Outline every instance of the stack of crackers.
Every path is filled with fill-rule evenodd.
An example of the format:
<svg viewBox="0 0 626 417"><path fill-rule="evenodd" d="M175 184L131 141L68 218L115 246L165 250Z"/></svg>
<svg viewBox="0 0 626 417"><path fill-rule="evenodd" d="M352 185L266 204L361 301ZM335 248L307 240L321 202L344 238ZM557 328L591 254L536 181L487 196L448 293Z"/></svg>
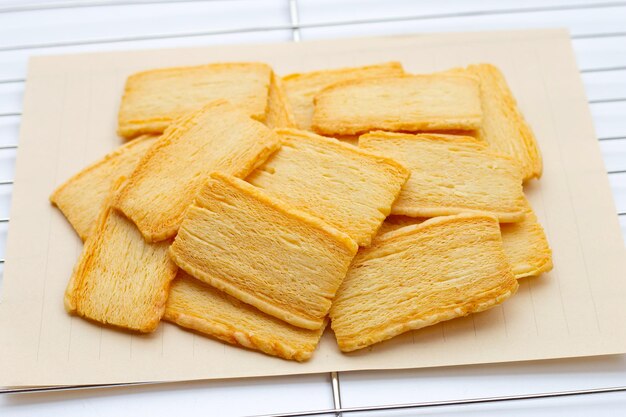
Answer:
<svg viewBox="0 0 626 417"><path fill-rule="evenodd" d="M378 343L402 333L491 308L516 293L519 278L538 275L552 269L551 254L543 230L524 195L523 182L541 177L542 162L534 135L523 118L501 72L492 65L482 64L431 74L408 74L398 62L363 67L326 70L279 77L263 63L221 63L194 67L158 69L129 76L120 105L118 132L127 142L101 160L84 169L54 191L51 197L84 242L84 248L71 277L64 297L67 311L95 322L140 332L154 332L162 319L223 341L298 362L310 359L329 321L341 351L349 352Z"/></svg>

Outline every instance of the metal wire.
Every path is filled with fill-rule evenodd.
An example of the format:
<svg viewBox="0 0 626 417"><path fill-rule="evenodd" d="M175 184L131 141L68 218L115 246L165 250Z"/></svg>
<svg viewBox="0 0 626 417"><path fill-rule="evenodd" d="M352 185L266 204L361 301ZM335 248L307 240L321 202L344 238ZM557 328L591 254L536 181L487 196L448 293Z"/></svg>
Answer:
<svg viewBox="0 0 626 417"><path fill-rule="evenodd" d="M26 79L22 78L15 78L13 79L6 79L0 80L0 84L19 83L24 83Z"/></svg>
<svg viewBox="0 0 626 417"><path fill-rule="evenodd" d="M84 390L101 389L132 386L144 386L151 385L166 384L166 382L138 382L134 383L104 384L78 385L69 385L45 387L19 388L4 388L0 389L0 395L28 394L70 391ZM0 263L4 263L4 259L0 259Z"/></svg>
<svg viewBox="0 0 626 417"><path fill-rule="evenodd" d="M403 16L382 18L300 24L299 21L297 1L289 0L291 24L265 27L254 27L227 29L208 31L158 34L112 38L90 39L75 41L67 41L0 46L0 52L28 49L63 47L94 44L114 43L207 36L226 34L247 33L268 31L291 30L294 41L299 41L301 37L301 29L323 27L421 20L508 14L519 13L530 13L584 9L621 7L626 6L625 1L575 5L565 5L494 10L483 10L411 16ZM63 7L84 7L133 4L141 4L201 1L201 0L148 0L144 2L138 1L128 1L112 2L98 1L78 3L57 3L32 5L12 6L0 10L1 11L11 9L15 12L19 9L30 10L42 10ZM617 33L583 34L572 35L572 39L579 39L603 37L617 37L626 36L626 32L615 32ZM580 71L584 72L616 71L626 68L626 67L613 67L585 69ZM20 77L12 79L0 80L0 83L24 82Z"/></svg>
<svg viewBox="0 0 626 417"><path fill-rule="evenodd" d="M609 137L601 137L597 139L600 141L609 141L618 140L622 140L626 139L626 136L611 136Z"/></svg>
<svg viewBox="0 0 626 417"><path fill-rule="evenodd" d="M136 6L155 4L182 3L211 2L222 1L224 0L137 0L133 1L129 0L84 0L79 2L36 3L17 5L12 5L0 7L0 13L10 13L34 11L59 9L74 8L83 8L115 6L123 6L127 5ZM594 8L611 7L619 7L624 2L607 2L594 5L569 5L545 7L541 11L569 10L574 9ZM522 8L518 9L512 9L517 13L530 12L534 12L536 8ZM489 11L484 11L483 14L489 13Z"/></svg>
<svg viewBox="0 0 626 417"><path fill-rule="evenodd" d="M626 102L626 98L609 98L605 99L599 99L589 100L588 103L591 104L598 104L611 103L622 102Z"/></svg>
<svg viewBox="0 0 626 417"><path fill-rule="evenodd" d="M514 8L494 10L487 10L465 11L426 15L421 15L397 16L384 18L360 19L349 21L323 22L306 24L302 24L300 28L310 28L339 26L397 22L438 19L447 18L472 17L508 14L515 14L545 12L558 11L621 7L626 6L626 2L621 1L619 2L609 2L589 4L571 5L542 6L523 8ZM572 38L605 37L626 36L626 33L620 32L615 33L595 34L581 34L573 35Z"/></svg>
<svg viewBox="0 0 626 417"><path fill-rule="evenodd" d="M593 73L600 72L621 71L626 71L626 66L615 66L611 67L600 67L594 68L580 69L581 74L582 73Z"/></svg>
<svg viewBox="0 0 626 417"><path fill-rule="evenodd" d="M339 376L338 372L330 372L331 381L330 379L332 389L334 410L336 411L335 416L340 417L343 415L340 411L342 408L341 391L340 389Z"/></svg>
<svg viewBox="0 0 626 417"><path fill-rule="evenodd" d="M0 7L0 13L13 13L33 11L48 10L74 8L84 8L113 6L142 5L176 3L194 3L199 2L222 1L224 0L143 0L145 1L138 0L134 1L124 0L120 1L110 0L96 0L94 1L84 0L79 2L38 3L18 5L12 5Z"/></svg>
<svg viewBox="0 0 626 417"><path fill-rule="evenodd" d="M619 37L626 36L626 32L610 32L606 33L599 33L581 34L577 34L571 35L572 40L573 39L589 39L600 38L615 37Z"/></svg>
<svg viewBox="0 0 626 417"><path fill-rule="evenodd" d="M52 48L113 43L118 43L142 41L166 39L187 38L220 35L261 32L268 31L289 30L293 29L291 25L282 25L284 26L262 27L253 27L213 30L209 31L170 33L165 33L148 35L128 36L112 38L107 38L85 39L77 41L69 41L47 42L17 45L10 45L0 46L0 52L34 49Z"/></svg>
<svg viewBox="0 0 626 417"><path fill-rule="evenodd" d="M292 39L294 42L298 42L301 40L301 36L299 20L299 16L298 5L297 0L289 0L289 5L290 17L292 28Z"/></svg>
<svg viewBox="0 0 626 417"><path fill-rule="evenodd" d="M62 47L95 44L114 43L192 37L208 36L213 35L286 30L297 30L311 28L317 28L356 25L439 19L448 18L471 17L495 15L559 11L622 7L626 7L626 1L588 4L528 7L529 8L512 8L496 10L483 10L465 11L424 15L395 16L383 18L361 19L325 22L317 22L295 25L281 25L225 29L210 31L168 33L110 38L87 39L76 41L66 41L34 43L30 44L0 46L0 52L31 49ZM571 35L575 39L626 36L626 32L617 32L613 33L596 33Z"/></svg>
<svg viewBox="0 0 626 417"><path fill-rule="evenodd" d="M533 399L559 398L572 396L626 392L626 386L581 390L577 390L529 394L478 398L423 402L377 406L368 406L321 410L289 413L269 414L257 416L255 417L293 417L316 416L327 414L331 414L338 411L342 413L348 413L374 411L386 411L408 409L433 408L438 407L460 405L483 404Z"/></svg>

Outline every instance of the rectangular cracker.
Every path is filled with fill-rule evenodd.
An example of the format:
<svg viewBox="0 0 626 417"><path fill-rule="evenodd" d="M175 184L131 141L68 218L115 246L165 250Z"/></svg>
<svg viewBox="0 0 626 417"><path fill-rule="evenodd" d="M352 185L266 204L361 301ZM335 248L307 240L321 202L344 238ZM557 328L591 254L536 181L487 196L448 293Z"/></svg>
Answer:
<svg viewBox="0 0 626 417"><path fill-rule="evenodd" d="M530 276L536 276L551 270L553 266L552 261L552 253L547 240L545 233L529 203L527 201L525 205L526 212L526 216L522 222L510 224L502 224L501 227L502 238L505 252L511 264L514 274L517 279Z"/></svg>
<svg viewBox="0 0 626 417"><path fill-rule="evenodd" d="M165 311L164 319L185 328L191 329L234 345L245 347L290 360L303 361L310 359L318 344L325 326L317 330L308 330L290 325L226 294L188 275L180 270L171 287Z"/></svg>
<svg viewBox="0 0 626 417"><path fill-rule="evenodd" d="M269 90L268 106L266 118L264 124L270 128L291 128L295 127L295 120L289 103L287 98L280 78L276 74L272 72Z"/></svg>
<svg viewBox="0 0 626 417"><path fill-rule="evenodd" d="M102 206L115 180L122 176L129 176L133 171L141 158L156 140L157 136L144 136L125 144L76 174L55 190L50 197L51 203L58 207L84 242L87 238L96 221Z"/></svg>
<svg viewBox="0 0 626 417"><path fill-rule="evenodd" d="M248 182L262 189L270 195L286 202L297 209L308 212L347 234L361 246L367 246L390 211L392 205L410 174L408 170L395 161L388 158L369 153L355 147L342 143L335 139L322 137L309 132L289 129L275 131L281 138L283 147L247 178Z"/></svg>
<svg viewBox="0 0 626 417"><path fill-rule="evenodd" d="M415 135L384 132L373 132L360 137L358 147L395 159L411 170L411 175L391 210L392 214L416 217L431 217L456 214L471 211L487 212L498 217L500 222L517 222L523 220L525 213L525 198L523 194L521 170L518 163L510 157L498 154L492 151L482 142L472 137L430 134L421 134Z"/></svg>
<svg viewBox="0 0 626 417"><path fill-rule="evenodd" d="M336 83L349 80L375 77L401 75L405 73L400 62L389 62L380 64L368 66L343 68L291 74L283 77L283 83L289 101L296 120L296 127L302 130L311 130L314 106L314 98L320 91L329 86Z"/></svg>
<svg viewBox="0 0 626 417"><path fill-rule="evenodd" d="M473 130L480 127L482 118L479 84L475 78L456 75L434 74L430 75L409 75L352 80L335 84L321 91L315 98L315 105L312 126L313 130L321 134L332 135L351 135L360 134L375 130L398 131L422 131Z"/></svg>
<svg viewBox="0 0 626 417"><path fill-rule="evenodd" d="M177 265L191 275L266 313L299 327L315 330L322 326L332 300L358 248L357 244L345 234L308 214L292 208L287 204L268 196L255 187L239 179L216 172L197 195L195 204L190 207L170 251L170 255Z"/></svg>
<svg viewBox="0 0 626 417"><path fill-rule="evenodd" d="M551 251L544 231L530 205L526 202L526 217L521 222L500 224L501 233L504 251L511 266L514 275L518 279L530 276L537 276L551 270L553 266ZM421 223L428 219L403 216L389 216L382 225L378 232L377 237L404 227Z"/></svg>
<svg viewBox="0 0 626 417"><path fill-rule="evenodd" d="M127 80L118 115L118 134L127 139L143 134L160 134L175 120L190 112L195 111L212 101L219 99L227 99L247 115L261 121L265 121L272 68L262 63L219 63L201 66L168 68L145 71L131 75Z"/></svg>
<svg viewBox="0 0 626 417"><path fill-rule="evenodd" d="M114 186L111 195L107 198L93 230L85 245L66 289L64 303L68 312L105 324L142 332L151 332L156 329L165 310L165 306L171 280L175 277L177 268L168 255L169 242L162 242L154 244L146 243L134 224L110 206L114 194L121 184L121 179Z"/></svg>
<svg viewBox="0 0 626 417"><path fill-rule="evenodd" d="M341 350L347 352L363 348L391 338L405 332L488 309L504 301L517 291L518 285L505 256L497 220L493 217L479 214L462 214L458 215L435 218L413 226L408 226L383 235L376 239L370 247L361 249L355 258L348 273L337 294L330 312L331 324Z"/></svg>
<svg viewBox="0 0 626 417"><path fill-rule="evenodd" d="M540 178L542 173L542 157L535 136L522 114L504 76L498 68L490 64L478 64L452 70L448 73L460 73L476 77L480 82L481 102L483 113L483 122L481 126L476 132L476 137L485 141L497 152L508 155L517 160L521 164L524 180L529 180L533 178Z"/></svg>
<svg viewBox="0 0 626 417"><path fill-rule="evenodd" d="M133 221L148 241L158 241L170 238L175 235L187 209L199 189L212 171L220 171L239 177L245 177L280 147L280 138L261 123L251 119L233 105L221 100L212 103L172 124L140 162L119 196L115 206Z"/></svg>

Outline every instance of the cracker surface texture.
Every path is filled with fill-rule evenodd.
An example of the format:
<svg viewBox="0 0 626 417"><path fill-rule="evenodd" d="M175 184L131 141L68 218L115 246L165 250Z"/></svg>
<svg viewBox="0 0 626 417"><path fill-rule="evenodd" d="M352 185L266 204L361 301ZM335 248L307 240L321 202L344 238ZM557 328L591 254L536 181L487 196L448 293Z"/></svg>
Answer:
<svg viewBox="0 0 626 417"><path fill-rule="evenodd" d="M191 329L234 345L241 346L275 356L290 360L303 361L310 359L318 344L325 326L317 330L308 330L290 325L226 294L188 275L180 270L172 285L165 312L164 319L185 328Z"/></svg>
<svg viewBox="0 0 626 417"><path fill-rule="evenodd" d="M475 138L464 136L429 134L421 134L415 135L384 132L373 132L359 137L359 147L394 159L411 170L411 175L392 208L391 213L397 215L405 215L413 217L431 217L456 214L470 211L487 212L498 217L500 222L518 222L523 220L525 215L525 198L523 193L521 170L518 163L510 157L498 154L487 148L485 144Z"/></svg>
<svg viewBox="0 0 626 417"><path fill-rule="evenodd" d="M151 332L156 329L165 310L165 306L171 281L176 274L177 268L168 255L169 242L162 242L154 244L146 243L142 236L133 223L111 207L110 203L113 197L109 196L93 230L74 269L65 293L65 307L68 312L105 324L141 332Z"/></svg>
<svg viewBox="0 0 626 417"><path fill-rule="evenodd" d="M531 207L527 204L526 217L521 222L513 223L504 223L500 225L504 251L517 279L529 276L537 276L552 269L552 254L544 231ZM388 216L380 228L377 236L408 226L421 223L428 219L403 216Z"/></svg>
<svg viewBox="0 0 626 417"><path fill-rule="evenodd" d="M483 122L481 126L476 132L476 137L485 141L497 152L508 155L517 160L522 168L524 180L528 180L541 177L543 166L541 154L534 133L524 118L504 76L498 68L490 64L475 64L463 69L454 69L449 72L464 73L476 77L480 82L481 101L483 113Z"/></svg>
<svg viewBox="0 0 626 417"><path fill-rule="evenodd" d="M420 224L406 227L379 236L370 247L361 249L354 260L348 273L338 292L330 312L331 324L341 350L347 352L363 348L406 332L488 309L504 301L517 291L518 285L504 253L497 220L493 217L477 214L461 214L431 219Z"/></svg>
<svg viewBox="0 0 626 417"><path fill-rule="evenodd" d="M174 237L187 209L202 185L213 171L219 171L239 177L245 177L280 147L280 138L260 122L253 120L226 101L217 101L175 122L164 134L143 158L129 179L128 183L120 193L116 206L135 223L147 241L159 241Z"/></svg>
<svg viewBox="0 0 626 417"><path fill-rule="evenodd" d="M293 128L296 124L288 99L287 99L281 79L277 75L272 72L271 78L271 82L269 90L268 107L265 121L265 125L271 128Z"/></svg>
<svg viewBox="0 0 626 417"><path fill-rule="evenodd" d="M513 272L517 278L521 278L529 276L536 276L551 270L553 266L552 259L552 254L544 231L530 205L526 201L526 216L523 221L518 223L506 224L501 224L501 230L504 248L506 254L512 266Z"/></svg>
<svg viewBox="0 0 626 417"><path fill-rule="evenodd" d="M177 265L191 275L266 313L299 327L314 330L321 328L336 291L344 277L358 246L350 237L313 216L292 208L287 204L268 196L255 187L239 179L216 172L197 195L195 204L189 209L170 251L170 255Z"/></svg>
<svg viewBox="0 0 626 417"><path fill-rule="evenodd" d="M262 63L219 63L200 66L157 69L133 74L127 79L118 116L118 135L130 139L141 134L160 134L175 120L190 112L195 111L212 101L219 99L227 99L247 115L260 121L265 121L272 68Z"/></svg>
<svg viewBox="0 0 626 417"><path fill-rule="evenodd" d="M453 75L431 74L433 75L411 75L353 80L338 83L326 88L316 96L312 127L315 132L332 136L360 134L375 130L417 132L415 131L473 130L480 127L482 118L479 83L472 77Z"/></svg>
<svg viewBox="0 0 626 417"><path fill-rule="evenodd" d="M408 170L392 159L373 154L340 142L335 139L322 137L309 132L283 129L276 132L282 139L282 147L247 178L248 182L296 208L318 217L329 224L346 233L360 245L367 246L390 211L392 205L410 174Z"/></svg>
<svg viewBox="0 0 626 417"><path fill-rule="evenodd" d="M314 107L314 98L320 91L333 84L349 80L358 79L387 76L397 76L405 74L400 62L389 62L370 66L342 68L316 71L304 73L295 73L283 77L283 82L287 96L294 114L296 122L296 127L303 130L311 130Z"/></svg>
<svg viewBox="0 0 626 417"><path fill-rule="evenodd" d="M72 177L54 191L49 200L59 208L83 241L87 239L98 218L99 213L111 187L117 178L130 175L133 171L141 158L156 140L155 136L144 136L119 147L100 160L84 169Z"/></svg>

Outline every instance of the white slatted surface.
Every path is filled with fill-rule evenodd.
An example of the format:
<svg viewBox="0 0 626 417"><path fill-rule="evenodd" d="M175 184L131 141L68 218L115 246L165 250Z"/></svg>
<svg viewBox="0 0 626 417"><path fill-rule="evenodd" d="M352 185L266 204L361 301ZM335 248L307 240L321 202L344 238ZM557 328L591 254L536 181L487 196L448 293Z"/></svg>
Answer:
<svg viewBox="0 0 626 417"><path fill-rule="evenodd" d="M290 5L296 6L301 27L298 34L304 40L352 36L392 35L413 32L463 31L524 28L566 27L570 29L608 172L619 212L626 212L626 173L618 173L626 170L626 1L554 0L499 1L495 0L399 0L387 1L363 0L191 0L58 0L36 1L0 0L0 258L4 257L12 185L1 183L13 179L16 151L10 147L17 144L27 59L30 55L233 43L290 41L295 37ZM0 397L0 416L149 415L155 416L188 415L244 415L326 409L334 406L329 375L208 382ZM479 397L626 385L626 357L605 357L588 359L386 372L343 373L339 376L343 406L348 407ZM370 416L393 415L553 415L613 415L616 408L626 408L626 393L607 394L420 410L350 414ZM626 214L619 218L626 238Z"/></svg>

